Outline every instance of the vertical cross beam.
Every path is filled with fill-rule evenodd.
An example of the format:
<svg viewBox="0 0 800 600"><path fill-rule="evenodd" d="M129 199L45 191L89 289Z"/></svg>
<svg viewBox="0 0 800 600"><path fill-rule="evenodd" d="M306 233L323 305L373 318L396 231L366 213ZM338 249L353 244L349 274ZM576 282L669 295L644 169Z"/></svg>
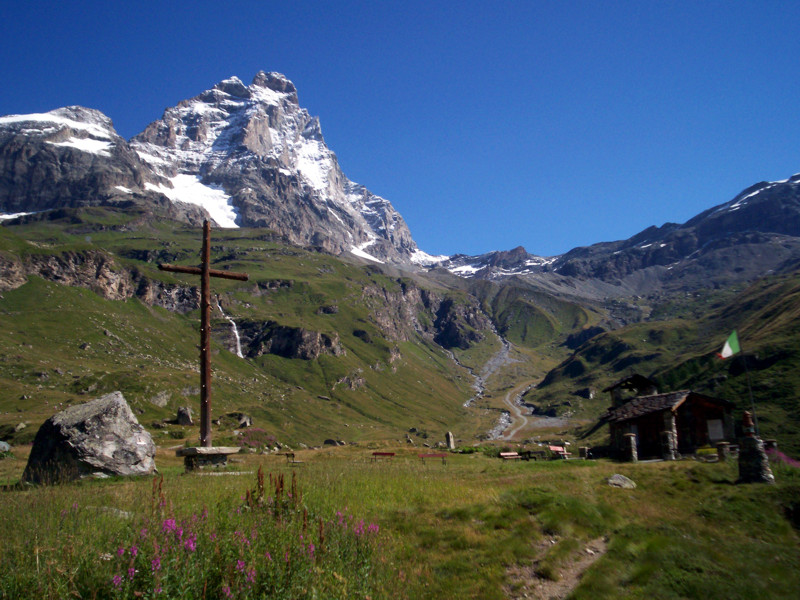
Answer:
<svg viewBox="0 0 800 600"><path fill-rule="evenodd" d="M216 277L244 281L248 280L249 276L245 273L239 273L210 269L210 224L207 219L203 225L203 236L201 254L201 267L188 267L165 264L159 264L158 268L165 271L201 275L201 298L200 302L201 320L200 361L201 395L200 418L200 446L205 447L211 447L211 372L210 349L210 277Z"/></svg>
<svg viewBox="0 0 800 600"><path fill-rule="evenodd" d="M200 445L204 447L211 447L211 413L210 409L211 395L210 331L210 221L205 220L203 226L201 289L201 331L200 364L201 387L200 426Z"/></svg>

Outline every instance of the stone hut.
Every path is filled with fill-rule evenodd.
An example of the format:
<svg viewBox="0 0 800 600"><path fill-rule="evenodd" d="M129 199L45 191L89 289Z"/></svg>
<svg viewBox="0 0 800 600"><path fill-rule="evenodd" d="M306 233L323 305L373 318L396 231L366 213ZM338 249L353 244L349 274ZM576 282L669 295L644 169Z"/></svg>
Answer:
<svg viewBox="0 0 800 600"><path fill-rule="evenodd" d="M635 434L637 455L642 458L662 458L671 460L683 455L693 454L699 447L712 446L721 441L734 441L733 403L687 390L673 392L639 395L620 403L612 390L612 406L602 418L610 427L612 454L623 455L626 451L624 434ZM649 392L655 390L654 386L646 388Z"/></svg>

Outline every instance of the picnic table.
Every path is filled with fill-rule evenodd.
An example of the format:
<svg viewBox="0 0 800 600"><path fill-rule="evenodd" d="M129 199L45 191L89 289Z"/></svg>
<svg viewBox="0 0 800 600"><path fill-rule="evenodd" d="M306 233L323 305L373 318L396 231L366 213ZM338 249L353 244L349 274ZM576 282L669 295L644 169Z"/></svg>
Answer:
<svg viewBox="0 0 800 600"><path fill-rule="evenodd" d="M395 456L395 452L372 452L371 462L377 462L378 460L391 459Z"/></svg>
<svg viewBox="0 0 800 600"><path fill-rule="evenodd" d="M566 451L565 447L559 446L549 445L548 448L553 455L557 459L567 459L571 456L570 452Z"/></svg>
<svg viewBox="0 0 800 600"><path fill-rule="evenodd" d="M502 460L518 460L522 458L517 452L501 452L499 455Z"/></svg>
<svg viewBox="0 0 800 600"><path fill-rule="evenodd" d="M446 464L447 453L431 453L429 454L420 454L418 455L424 464L426 458L432 459L437 458L441 458L442 464Z"/></svg>

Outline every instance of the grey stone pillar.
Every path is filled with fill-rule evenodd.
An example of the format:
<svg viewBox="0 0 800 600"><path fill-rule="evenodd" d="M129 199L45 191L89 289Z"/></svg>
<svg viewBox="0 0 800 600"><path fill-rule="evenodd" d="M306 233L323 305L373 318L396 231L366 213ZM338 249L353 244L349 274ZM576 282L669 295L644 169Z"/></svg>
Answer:
<svg viewBox="0 0 800 600"><path fill-rule="evenodd" d="M454 450L455 448L455 441L452 432L448 431L446 434L446 444L448 449L450 450Z"/></svg>
<svg viewBox="0 0 800 600"><path fill-rule="evenodd" d="M743 415L743 429L745 436L741 442L738 462L739 470L739 478L736 483L762 483L775 484L775 479L770 468L768 458L763 443L754 433L753 419L750 411L745 411Z"/></svg>
<svg viewBox="0 0 800 600"><path fill-rule="evenodd" d="M632 433L627 433L623 435L623 459L629 462L638 462L638 453L636 443L636 434Z"/></svg>
<svg viewBox="0 0 800 600"><path fill-rule="evenodd" d="M663 413L664 429L662 433L662 457L666 460L675 460L677 457L677 431L675 415L672 411L668 410Z"/></svg>

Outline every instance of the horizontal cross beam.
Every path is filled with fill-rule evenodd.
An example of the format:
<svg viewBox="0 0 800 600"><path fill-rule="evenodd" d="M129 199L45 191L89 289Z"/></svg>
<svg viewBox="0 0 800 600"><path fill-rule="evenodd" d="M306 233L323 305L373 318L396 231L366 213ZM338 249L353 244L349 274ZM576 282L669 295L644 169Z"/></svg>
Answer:
<svg viewBox="0 0 800 600"><path fill-rule="evenodd" d="M167 264L159 264L158 267L161 270L171 272L199 275L203 275L203 269L198 267L179 266ZM213 277L243 281L248 281L250 276L246 273L242 273L225 271L213 269L208 269L208 274Z"/></svg>

